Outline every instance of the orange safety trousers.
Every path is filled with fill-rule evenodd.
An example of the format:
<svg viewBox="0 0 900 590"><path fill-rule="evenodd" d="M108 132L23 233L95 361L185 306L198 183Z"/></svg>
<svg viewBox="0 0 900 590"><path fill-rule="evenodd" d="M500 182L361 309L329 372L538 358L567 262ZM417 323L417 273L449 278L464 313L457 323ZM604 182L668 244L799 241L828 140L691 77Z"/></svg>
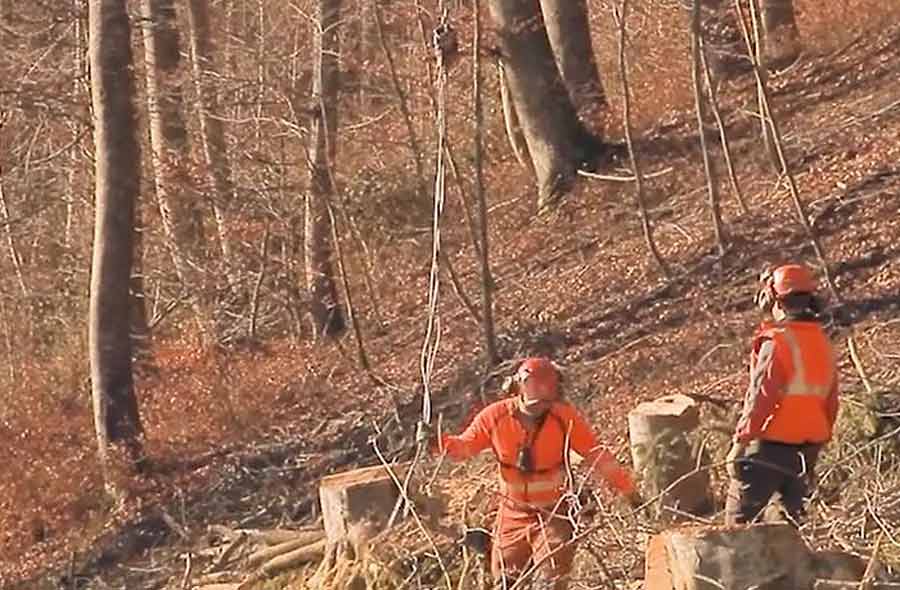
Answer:
<svg viewBox="0 0 900 590"><path fill-rule="evenodd" d="M491 557L491 567L494 580L505 580L510 584L521 575L526 574L543 582L542 589L565 590L568 585L568 577L574 558L573 528L569 521L548 511L525 509L517 509L502 501L498 511L494 530Z"/></svg>

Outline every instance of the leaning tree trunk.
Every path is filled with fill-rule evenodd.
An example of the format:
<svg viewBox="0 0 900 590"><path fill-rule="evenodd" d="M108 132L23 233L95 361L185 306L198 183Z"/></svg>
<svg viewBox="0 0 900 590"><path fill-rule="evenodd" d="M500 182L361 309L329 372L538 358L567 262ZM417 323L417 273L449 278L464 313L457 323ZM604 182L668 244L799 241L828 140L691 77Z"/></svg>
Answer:
<svg viewBox="0 0 900 590"><path fill-rule="evenodd" d="M490 0L489 4L499 35L502 56L514 106L521 123L537 177L539 209L547 206L570 189L579 166L594 159L601 147L599 140L591 135L579 121L578 116L559 73L537 0Z"/></svg>
<svg viewBox="0 0 900 590"><path fill-rule="evenodd" d="M344 317L339 303L334 275L331 243L331 219L328 213L328 202L334 190L330 168L334 161L336 133L338 122L338 91L339 77L338 64L339 46L338 25L342 0L319 0L319 20L316 38L318 42L313 79L313 101L310 125L310 146L308 164L310 187L306 197L306 223L305 228L306 278L310 301L310 315L315 336L329 336L341 332L345 326Z"/></svg>
<svg viewBox="0 0 900 590"><path fill-rule="evenodd" d="M582 121L592 131L599 134L602 130L601 116L607 106L605 94L600 77L592 42L589 24L589 12L586 0L540 0L542 10L550 43L556 58L561 75L570 97Z"/></svg>
<svg viewBox="0 0 900 590"><path fill-rule="evenodd" d="M768 68L775 69L786 66L796 60L800 52L800 40L794 15L793 0L760 0L763 24L765 61Z"/></svg>
<svg viewBox="0 0 900 590"><path fill-rule="evenodd" d="M237 280L231 276L232 251L228 233L228 222L227 213L234 200L234 189L222 120L216 113L218 104L216 93L210 81L219 78L214 59L215 49L211 37L209 17L209 0L188 0L188 19L190 30L190 48L196 93L196 104L199 115L201 146L207 174L208 186L212 193L212 206L216 221L221 253L229 273L229 281L233 285Z"/></svg>
<svg viewBox="0 0 900 590"><path fill-rule="evenodd" d="M175 272L184 289L193 290L193 306L202 336L207 341L215 335L208 311L201 302L205 279L204 274L199 268L201 260L201 235L199 201L196 192L189 185L189 171L185 166L191 158L183 112L183 97L180 77L181 73L180 40L174 0L141 0L145 54L147 95L155 188L163 227L172 257Z"/></svg>
<svg viewBox="0 0 900 590"><path fill-rule="evenodd" d="M89 0L89 52L91 71L91 89L94 119L95 163L95 223L89 310L89 344L95 425L102 465L107 466L107 451L111 444L122 442L132 461L139 462L142 452L140 437L142 430L134 388L131 362L132 348L129 317L130 305L129 287L133 259L134 209L139 190L140 159L133 102L134 93L129 19L125 0Z"/></svg>

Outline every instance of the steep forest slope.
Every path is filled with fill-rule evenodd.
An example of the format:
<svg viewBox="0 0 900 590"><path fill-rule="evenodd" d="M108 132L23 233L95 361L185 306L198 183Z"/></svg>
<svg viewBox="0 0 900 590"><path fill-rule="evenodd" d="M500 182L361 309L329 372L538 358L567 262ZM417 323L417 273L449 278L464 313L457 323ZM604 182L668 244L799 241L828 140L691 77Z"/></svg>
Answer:
<svg viewBox="0 0 900 590"><path fill-rule="evenodd" d="M309 520L315 511L314 482L330 470L375 462L367 442L376 427L390 424L389 452L402 457L420 397L419 359L426 325L432 198L418 190L408 136L383 50L387 46L408 101L427 172L432 169L435 137L427 54L416 14L432 27L434 6L417 13L413 1L395 0L384 7L384 44L373 30L348 30L340 142L335 174L342 193L340 229L357 316L372 369L388 386L375 384L358 363L354 334L316 344L298 314L302 279L303 105L308 96L309 2L220 2L213 20L225 70L219 85L239 198L232 228L243 285L262 285L257 339L246 338L249 305L232 304L222 316L224 344L202 346L171 270L148 171L142 201L142 271L154 332L136 380L151 470L120 482L127 492L119 503L106 499L95 455L86 354L86 299L92 213L89 115L81 75L58 79L77 53L75 12L37 4L3 23L0 56L0 181L7 213L0 230L19 258L1 255L0 300L7 370L1 375L0 446L7 450L0 480L0 588L33 588L71 574L107 579L118 587L144 587L176 573L166 560L186 541L156 516L161 505L190 537L225 519L251 526ZM686 18L678 3L637 2L628 52L637 154L650 178L644 183L656 241L671 271L667 277L646 253L632 183L585 178L553 211L537 216L531 174L516 163L506 142L492 61L486 57L486 173L498 343L504 365L485 375L478 324L443 271L441 276L440 341L432 380L448 421L459 424L497 390L498 374L522 354L549 354L567 366L570 394L589 414L613 449L624 450L626 411L639 401L675 392L716 397L732 410L742 391L748 338L759 318L751 303L756 273L764 264L799 259L822 271L784 183L765 154L757 131L755 81L745 73L720 83L720 101L748 211L740 210L722 167L719 174L726 237L724 255L714 244L693 105ZM900 4L871 0L795 0L805 51L799 62L770 77L775 116L781 126L789 165L841 298L829 296L830 330L841 353L842 379L848 399L862 400L865 390L846 352L846 336L855 333L870 382L896 393L900 378ZM467 51L450 69L449 131L466 197L450 175L441 242L465 297L478 302L478 264L465 215L472 170L471 60ZM611 4L592 0L592 32L610 102L609 140L622 146L622 84L618 76ZM460 2L450 13L465 52L470 48L471 2ZM599 173L629 175L625 151L617 146ZM147 528L144 538L111 545L109 540L136 522ZM846 410L847 445L864 439ZM466 471L447 470L443 477L465 479Z"/></svg>

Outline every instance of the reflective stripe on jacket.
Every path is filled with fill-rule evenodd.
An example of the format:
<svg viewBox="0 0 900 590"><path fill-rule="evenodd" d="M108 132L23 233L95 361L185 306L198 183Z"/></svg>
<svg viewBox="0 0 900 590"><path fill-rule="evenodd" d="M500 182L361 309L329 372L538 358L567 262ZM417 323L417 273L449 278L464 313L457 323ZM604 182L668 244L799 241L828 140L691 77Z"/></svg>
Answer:
<svg viewBox="0 0 900 590"><path fill-rule="evenodd" d="M503 495L513 502L539 506L551 505L558 501L566 487L565 457L567 440L569 448L585 458L587 464L593 466L614 488L623 493L629 493L635 489L629 473L619 465L609 453L599 448L597 439L591 428L573 406L565 402L557 402L552 405L548 415L534 435L531 447L533 470L525 473L516 467L519 452L529 439L528 431L517 416L516 398L509 398L494 403L483 409L465 431L459 436L444 435L441 442L450 457L459 460L466 459L486 449L492 449L498 461Z"/></svg>
<svg viewBox="0 0 900 590"><path fill-rule="evenodd" d="M810 321L785 321L773 324L764 324L754 339L751 361L751 377L741 418L738 424L737 438L745 442L756 438L792 444L825 443L831 438L838 407L837 373L833 350L827 336L818 323Z"/></svg>

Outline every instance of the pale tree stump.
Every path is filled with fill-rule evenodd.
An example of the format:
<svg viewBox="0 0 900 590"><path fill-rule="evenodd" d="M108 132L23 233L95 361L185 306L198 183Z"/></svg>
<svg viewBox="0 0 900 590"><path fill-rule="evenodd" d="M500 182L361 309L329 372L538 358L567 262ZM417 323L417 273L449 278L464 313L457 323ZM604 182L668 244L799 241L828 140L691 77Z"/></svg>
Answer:
<svg viewBox="0 0 900 590"><path fill-rule="evenodd" d="M667 531L653 537L648 544L646 559L645 590L748 590L812 590L815 577L813 558L796 529L789 524L764 524L729 526L687 526Z"/></svg>
<svg viewBox="0 0 900 590"><path fill-rule="evenodd" d="M340 556L354 558L365 552L367 541L384 528L400 496L400 491L385 467L375 466L348 471L324 477L320 482L319 493L327 545L323 566ZM391 467L395 476L402 482L409 464L403 464Z"/></svg>
<svg viewBox="0 0 900 590"><path fill-rule="evenodd" d="M659 515L668 514L673 520L677 520L679 512L701 515L712 511L713 506L709 485L709 475L707 470L696 471L698 463L694 452L693 435L699 424L699 407L692 398L682 395L672 395L639 404L628 416L630 447L634 468L640 477L644 498L654 498L671 486L673 487L663 494L656 506Z"/></svg>

